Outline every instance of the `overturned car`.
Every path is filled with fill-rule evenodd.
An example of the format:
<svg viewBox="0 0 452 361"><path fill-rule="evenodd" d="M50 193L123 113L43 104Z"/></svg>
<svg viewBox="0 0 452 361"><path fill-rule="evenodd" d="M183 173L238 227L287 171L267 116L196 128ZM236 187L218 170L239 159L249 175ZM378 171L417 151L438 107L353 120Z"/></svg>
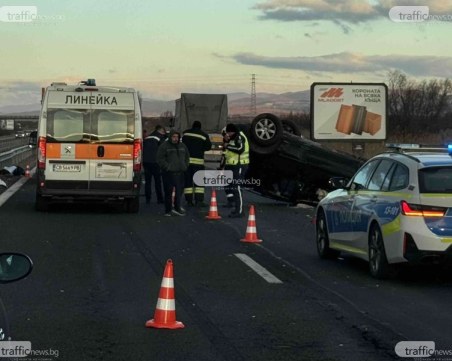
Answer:
<svg viewBox="0 0 452 361"><path fill-rule="evenodd" d="M250 125L240 125L241 130L245 132L250 142L250 164L247 176L251 185L262 195L295 203L302 202L317 202L324 194L333 189L329 183L330 178L337 177L351 178L364 161L350 154L330 149L320 144L301 137L299 132L292 122L282 121L275 115L268 113L264 113L255 117Z"/></svg>

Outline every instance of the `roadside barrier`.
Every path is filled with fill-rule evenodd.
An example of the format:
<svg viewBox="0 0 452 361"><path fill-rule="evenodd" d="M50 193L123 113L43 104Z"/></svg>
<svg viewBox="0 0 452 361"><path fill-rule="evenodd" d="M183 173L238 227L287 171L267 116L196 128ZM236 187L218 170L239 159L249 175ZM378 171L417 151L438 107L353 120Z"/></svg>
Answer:
<svg viewBox="0 0 452 361"><path fill-rule="evenodd" d="M175 299L173 268L173 263L171 259L168 259L165 268L158 299L154 315L154 318L146 322L145 326L149 328L158 328L177 329L185 327L183 323L176 320Z"/></svg>

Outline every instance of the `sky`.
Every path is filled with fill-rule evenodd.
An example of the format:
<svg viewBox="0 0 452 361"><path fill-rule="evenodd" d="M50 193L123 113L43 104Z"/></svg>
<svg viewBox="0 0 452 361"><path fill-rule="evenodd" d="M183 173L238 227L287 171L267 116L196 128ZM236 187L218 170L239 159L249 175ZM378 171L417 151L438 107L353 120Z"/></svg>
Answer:
<svg viewBox="0 0 452 361"><path fill-rule="evenodd" d="M255 74L257 92L283 93L305 90L314 82L387 82L389 70L399 70L415 80L452 77L452 1L381 0L166 0L90 1L86 0L0 1L0 106L40 103L40 88L58 80L73 84L88 78L96 78L97 85L128 86L138 89L147 98L166 100L177 99L182 92L216 93L251 92L251 74ZM396 21L389 16L390 8L407 5L427 7L429 19L421 21L413 16L416 9L404 8L404 22ZM33 20L21 17L12 10L21 6L35 6L37 13Z"/></svg>

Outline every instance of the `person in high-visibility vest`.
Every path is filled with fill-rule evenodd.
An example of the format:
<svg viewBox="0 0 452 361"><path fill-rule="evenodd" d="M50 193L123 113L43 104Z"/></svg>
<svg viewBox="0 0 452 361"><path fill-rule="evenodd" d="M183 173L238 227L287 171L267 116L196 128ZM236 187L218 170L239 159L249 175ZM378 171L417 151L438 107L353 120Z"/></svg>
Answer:
<svg viewBox="0 0 452 361"><path fill-rule="evenodd" d="M209 136L201 128L201 122L197 121L194 121L191 129L188 129L183 132L182 141L187 147L190 155L189 166L185 174L185 183L184 194L188 205L207 206L204 202L204 187L194 184L193 177L196 172L205 170L204 161L204 153L210 150L212 146Z"/></svg>
<svg viewBox="0 0 452 361"><path fill-rule="evenodd" d="M232 193L233 195L235 209L229 214L229 217L234 218L243 217L243 200L241 182L242 184L249 166L249 143L247 138L244 133L240 131L235 124L230 123L226 127L226 133L229 140L225 148L224 157L225 155L225 170L231 170L233 174L233 181L226 189L227 193Z"/></svg>

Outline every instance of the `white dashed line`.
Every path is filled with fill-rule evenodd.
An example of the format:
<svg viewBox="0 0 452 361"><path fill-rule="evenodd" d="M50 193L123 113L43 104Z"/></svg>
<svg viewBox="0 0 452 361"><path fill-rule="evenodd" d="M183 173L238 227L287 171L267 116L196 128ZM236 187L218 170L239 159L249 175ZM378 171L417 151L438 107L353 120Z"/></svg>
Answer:
<svg viewBox="0 0 452 361"><path fill-rule="evenodd" d="M268 283L284 283L272 274L266 269L257 263L252 259L248 256L244 254L233 254L237 257L254 271L260 276L265 279Z"/></svg>
<svg viewBox="0 0 452 361"><path fill-rule="evenodd" d="M30 179L24 176L22 176L19 180L15 182L12 186L3 192L0 196L0 207L17 191ZM34 169L30 171L30 177L32 177L35 172L36 168L32 168Z"/></svg>

